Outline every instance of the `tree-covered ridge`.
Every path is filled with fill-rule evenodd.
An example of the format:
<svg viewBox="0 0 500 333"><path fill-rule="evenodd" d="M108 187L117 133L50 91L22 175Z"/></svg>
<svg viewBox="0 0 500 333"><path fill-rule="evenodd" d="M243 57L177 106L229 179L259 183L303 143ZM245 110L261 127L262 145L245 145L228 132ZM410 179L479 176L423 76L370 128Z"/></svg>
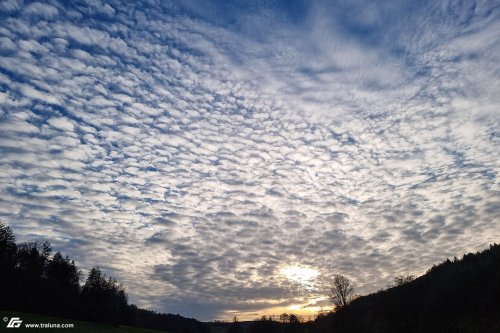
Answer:
<svg viewBox="0 0 500 333"><path fill-rule="evenodd" d="M434 266L423 275L417 278L408 278L406 283L398 283L398 278L388 289L355 299L348 305L333 313L316 320L317 332L472 332L500 332L500 245L493 244L486 250L473 254L465 254L462 259L455 258Z"/></svg>
<svg viewBox="0 0 500 333"><path fill-rule="evenodd" d="M128 303L128 297L124 287L113 278L106 276L98 266L92 267L83 285L79 284L82 277L81 271L68 256L64 257L60 252L51 255L52 250L49 242L31 242L16 244L14 235L11 228L0 221L0 309L14 311L30 312L60 317L107 323L117 325L121 324L181 333L190 332L207 332L210 328L197 320L185 318L179 315L163 314L143 309Z"/></svg>
<svg viewBox="0 0 500 333"><path fill-rule="evenodd" d="M362 333L424 332L477 333L500 332L500 245L493 244L486 250L473 254L465 254L462 259L455 258L434 266L421 277L408 273L396 276L386 289L366 296L353 297L353 286L348 278L340 274L335 275L329 295L335 310L329 313L319 313L314 321L300 322L294 315L282 316L265 316L255 321L226 323L225 331L229 333ZM215 327L223 325L216 323Z"/></svg>

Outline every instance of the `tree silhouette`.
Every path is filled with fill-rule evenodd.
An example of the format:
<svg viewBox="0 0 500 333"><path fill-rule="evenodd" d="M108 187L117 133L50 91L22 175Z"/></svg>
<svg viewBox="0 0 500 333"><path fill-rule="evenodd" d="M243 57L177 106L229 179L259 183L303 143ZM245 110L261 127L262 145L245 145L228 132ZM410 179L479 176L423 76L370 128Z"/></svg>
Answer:
<svg viewBox="0 0 500 333"><path fill-rule="evenodd" d="M299 319L296 315L292 314L291 313L288 317L288 322L287 320L285 332L288 333L296 333L300 332L301 327L300 324L301 324Z"/></svg>
<svg viewBox="0 0 500 333"><path fill-rule="evenodd" d="M8 304L9 300L13 299L14 285L14 270L16 262L16 255L17 247L15 243L15 237L12 231L11 227L7 226L0 220L0 291L0 308L4 309L11 304Z"/></svg>
<svg viewBox="0 0 500 333"><path fill-rule="evenodd" d="M70 260L67 255L65 259L60 252L57 252L49 262L46 269L46 275L48 291L48 299L52 306L52 314L62 316L68 316L75 313L78 309L74 300L79 298L80 287L79 283L81 274L80 270L75 266L74 262Z"/></svg>
<svg viewBox="0 0 500 333"><path fill-rule="evenodd" d="M128 300L128 296L123 285L120 284L118 287L118 310L119 316L118 321L121 323L128 324L132 324L134 318L132 313L129 309Z"/></svg>
<svg viewBox="0 0 500 333"><path fill-rule="evenodd" d="M12 230L10 226L6 226L1 220L0 223L0 259L3 264L3 260L9 255L13 256L15 254L16 246L15 241L15 237Z"/></svg>
<svg viewBox="0 0 500 333"><path fill-rule="evenodd" d="M402 274L398 275L393 278L393 284L389 284L388 287L393 287L400 286L404 284L408 283L412 281L416 278L416 276L412 274L406 273L407 274Z"/></svg>
<svg viewBox="0 0 500 333"><path fill-rule="evenodd" d="M330 300L335 307L335 309L339 309L345 306L351 302L354 296L354 288L352 284L348 278L340 274L336 274L333 279L331 287L329 291L329 296Z"/></svg>
<svg viewBox="0 0 500 333"><path fill-rule="evenodd" d="M265 315L260 318L260 319L253 321L247 331L249 333L275 333L280 332L280 323L273 320L271 316L267 317Z"/></svg>
<svg viewBox="0 0 500 333"><path fill-rule="evenodd" d="M227 332L228 333L242 333L242 328L240 323L237 317L235 317L237 316L233 317L233 321Z"/></svg>
<svg viewBox="0 0 500 333"><path fill-rule="evenodd" d="M50 258L51 247L49 242L36 242L28 242L18 245L16 255L16 262L14 275L16 279L15 283L16 289L16 293L13 300L14 307L22 307L30 311L41 311L45 306L44 302L48 295L48 291L46 287L46 268Z"/></svg>
<svg viewBox="0 0 500 333"><path fill-rule="evenodd" d="M82 296L86 305L87 312L87 316L89 320L113 322L114 323L118 321L118 313L120 304L118 286L116 280L110 277L108 279L98 266L91 269L82 290Z"/></svg>

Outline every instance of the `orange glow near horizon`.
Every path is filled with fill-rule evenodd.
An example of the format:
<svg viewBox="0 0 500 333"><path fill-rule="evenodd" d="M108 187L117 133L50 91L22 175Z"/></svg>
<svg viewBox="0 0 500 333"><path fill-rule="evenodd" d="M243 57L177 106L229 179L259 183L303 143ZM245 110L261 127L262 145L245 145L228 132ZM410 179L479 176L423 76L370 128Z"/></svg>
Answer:
<svg viewBox="0 0 500 333"><path fill-rule="evenodd" d="M228 321L232 321L233 317L237 317L239 321L249 321L258 319L265 315L266 316L278 316L284 313L293 314L299 317L301 321L313 320L320 312L325 311L331 311L333 307L329 306L325 306L323 307L315 305L316 301L325 299L327 298L317 298L301 304L294 304L289 306L283 307L272 307L263 309L259 311L245 312L237 311L235 310L226 312L221 320Z"/></svg>
<svg viewBox="0 0 500 333"><path fill-rule="evenodd" d="M320 307L317 302L326 301L327 297L315 295L299 303L286 306L273 306L256 311L247 312L243 312L235 310L225 312L223 320L229 321L236 316L240 321L254 320L264 316L277 316L284 313L294 314L304 320L314 319L320 311L327 311L332 310L330 306ZM311 291L314 287L316 278L320 275L319 270L311 267L297 264L283 266L278 270L279 274L291 283L296 284L305 291ZM278 300L275 301L266 300L268 304L284 304Z"/></svg>
<svg viewBox="0 0 500 333"><path fill-rule="evenodd" d="M327 296L321 296L315 295L296 304L292 304L287 306L272 306L256 311L252 311L244 312L235 310L224 312L223 321L231 321L235 316L241 321L249 321L257 319L263 316L278 316L284 313L293 314L299 317L301 321L313 320L317 316L319 312L332 310L332 306L320 306L318 304L327 300ZM285 265L279 269L279 274L291 283L299 285L304 291L311 291L314 287L316 278L320 275L319 270L303 265L296 264L294 265ZM273 301L267 300L268 303L284 304L279 300Z"/></svg>

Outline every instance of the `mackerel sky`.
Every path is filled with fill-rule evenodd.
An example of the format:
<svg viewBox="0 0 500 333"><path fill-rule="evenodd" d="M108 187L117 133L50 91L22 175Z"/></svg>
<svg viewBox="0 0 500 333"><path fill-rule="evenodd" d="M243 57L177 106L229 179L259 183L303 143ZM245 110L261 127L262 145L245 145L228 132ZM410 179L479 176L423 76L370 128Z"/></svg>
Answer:
<svg viewBox="0 0 500 333"><path fill-rule="evenodd" d="M85 271L97 264L127 287L132 303L158 311L178 313L200 319L254 318L265 313L313 311L328 304L324 298L331 275L341 273L352 279L360 295L385 287L395 275L407 272L421 275L433 264L500 241L500 8L497 1L154 1L7 1L0 2L0 219L13 228L18 241L49 240L55 250L69 255Z"/></svg>

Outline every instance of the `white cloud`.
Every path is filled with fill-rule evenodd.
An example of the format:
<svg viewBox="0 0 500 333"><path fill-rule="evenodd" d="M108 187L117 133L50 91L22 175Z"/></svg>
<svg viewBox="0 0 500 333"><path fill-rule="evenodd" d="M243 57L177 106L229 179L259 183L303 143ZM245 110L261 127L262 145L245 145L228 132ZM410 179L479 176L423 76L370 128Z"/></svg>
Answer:
<svg viewBox="0 0 500 333"><path fill-rule="evenodd" d="M54 17L58 15L59 12L57 8L51 5L38 2L33 2L24 8L23 13L27 15L38 16L40 16L46 19L49 19Z"/></svg>
<svg viewBox="0 0 500 333"><path fill-rule="evenodd" d="M72 122L67 119L63 118L52 118L48 119L47 123L53 127L59 130L67 132L71 132L74 130L74 126Z"/></svg>

